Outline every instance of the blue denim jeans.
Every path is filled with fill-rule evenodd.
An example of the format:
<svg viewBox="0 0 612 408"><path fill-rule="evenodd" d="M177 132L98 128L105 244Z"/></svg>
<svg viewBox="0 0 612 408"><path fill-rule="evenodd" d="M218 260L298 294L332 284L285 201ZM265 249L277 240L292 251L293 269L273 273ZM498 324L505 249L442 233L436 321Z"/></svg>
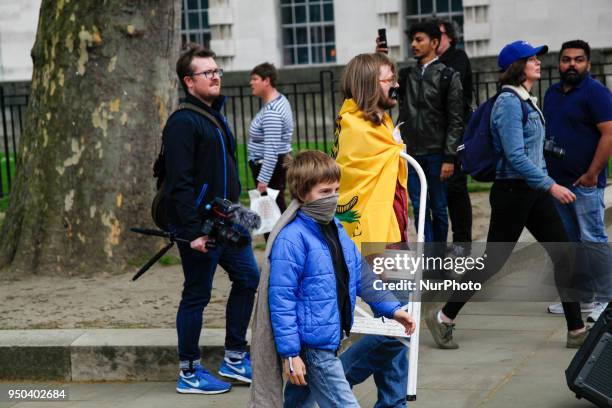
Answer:
<svg viewBox="0 0 612 408"><path fill-rule="evenodd" d="M604 219L605 206L604 201L604 188L595 188L567 186L576 196L576 202L564 205L555 200L556 206L570 240L579 244L578 251L578 271L581 272L579 281L583 284L581 288L585 293L584 300L589 301L593 300L607 302L612 301L612 254L608 242Z"/></svg>
<svg viewBox="0 0 612 408"><path fill-rule="evenodd" d="M335 352L318 349L306 348L302 350L301 356L306 366L307 375L306 376L307 386L297 386L288 382L285 388L285 395L284 408L297 408L314 407L315 401L320 408L356 408L360 407L345 376L343 365Z"/></svg>
<svg viewBox="0 0 612 408"><path fill-rule="evenodd" d="M447 182L440 181L440 175L442 163L442 154L429 154L414 157L422 168L425 174L427 183L427 197L425 217L425 242L447 242L448 224L447 199ZM415 227L418 227L418 219L420 204L420 193L421 189L420 182L417 172L410 166L408 174L408 193L413 207L415 219Z"/></svg>
<svg viewBox="0 0 612 408"><path fill-rule="evenodd" d="M176 319L179 357L181 361L192 361L200 358L199 340L203 322L203 311L210 299L214 274L218 264L228 273L232 285L227 302L226 317L226 328L225 349L233 351L246 351L246 333L249 323L254 303L254 299L259 280L259 270L250 243L242 248L226 245L219 245L205 253L193 250L185 243L178 243L184 274L184 285Z"/></svg>
<svg viewBox="0 0 612 408"><path fill-rule="evenodd" d="M377 386L377 401L374 408L406 408L406 402L408 364L407 355L408 350L398 339L383 336L366 335L343 353L340 358L347 383L352 387L363 382L372 375ZM309 386L303 387L292 386L285 389L285 407L311 408L315 406L315 397L311 394Z"/></svg>

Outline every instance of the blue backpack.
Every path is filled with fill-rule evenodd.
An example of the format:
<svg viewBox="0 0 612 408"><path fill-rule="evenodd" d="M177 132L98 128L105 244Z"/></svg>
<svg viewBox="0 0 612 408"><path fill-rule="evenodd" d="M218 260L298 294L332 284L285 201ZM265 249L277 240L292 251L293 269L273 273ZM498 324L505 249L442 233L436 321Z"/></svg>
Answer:
<svg viewBox="0 0 612 408"><path fill-rule="evenodd" d="M491 115L494 104L498 96L504 92L509 92L517 96L521 102L523 117L523 127L526 123L528 118L528 103L522 99L511 89L505 88L479 106L472 114L465 129L463 136L463 142L457 149L457 153L461 166L463 172L468 174L476 181L490 182L495 180L496 170L496 166L502 155L495 151L493 144L490 123Z"/></svg>

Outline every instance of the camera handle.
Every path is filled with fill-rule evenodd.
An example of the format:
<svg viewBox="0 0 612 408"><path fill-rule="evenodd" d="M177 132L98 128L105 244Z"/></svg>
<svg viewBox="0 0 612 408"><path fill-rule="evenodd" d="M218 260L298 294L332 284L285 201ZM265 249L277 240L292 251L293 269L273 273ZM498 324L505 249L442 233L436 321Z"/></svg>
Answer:
<svg viewBox="0 0 612 408"><path fill-rule="evenodd" d="M170 240L170 242L159 251L133 276L132 281L136 280L155 264L166 252L171 249L175 242L191 243L191 241L183 238L179 238L168 232L160 230L141 228L131 228L131 231L145 235L162 237ZM216 241L206 241L205 247L208 249L213 249L217 247Z"/></svg>
<svg viewBox="0 0 612 408"><path fill-rule="evenodd" d="M170 242L159 251L133 276L132 281L136 280L142 275L162 257L167 251L171 249L174 244L173 240L170 241Z"/></svg>

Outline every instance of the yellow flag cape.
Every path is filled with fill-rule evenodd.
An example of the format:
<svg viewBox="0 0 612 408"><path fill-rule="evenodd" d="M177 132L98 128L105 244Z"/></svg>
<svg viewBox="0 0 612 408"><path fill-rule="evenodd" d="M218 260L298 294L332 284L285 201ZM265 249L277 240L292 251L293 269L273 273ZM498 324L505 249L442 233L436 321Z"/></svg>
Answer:
<svg viewBox="0 0 612 408"><path fill-rule="evenodd" d="M340 195L337 211L337 215L351 238L361 250L361 242L400 242L400 231L393 207L396 184L398 180L403 187L407 189L407 170L404 162L399 155L405 148L404 144L396 142L393 136L393 121L385 112L382 123L378 126L367 120L353 99L345 99L336 121L336 138L332 153L341 170Z"/></svg>

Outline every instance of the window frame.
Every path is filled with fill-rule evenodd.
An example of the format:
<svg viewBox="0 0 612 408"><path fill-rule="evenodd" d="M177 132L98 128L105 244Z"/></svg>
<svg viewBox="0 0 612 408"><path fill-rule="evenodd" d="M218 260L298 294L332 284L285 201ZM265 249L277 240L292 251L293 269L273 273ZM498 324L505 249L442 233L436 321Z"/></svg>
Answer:
<svg viewBox="0 0 612 408"><path fill-rule="evenodd" d="M191 36L195 36L195 42L207 48L210 48L211 30L208 17L210 5L208 0L195 0L199 8L189 9L189 2L194 0L182 0L181 20L181 40L182 44L189 42L194 42ZM198 18L197 27L191 27L189 19L190 14L197 14ZM203 21L204 17L205 13L205 21ZM204 5L208 7L201 7Z"/></svg>
<svg viewBox="0 0 612 408"><path fill-rule="evenodd" d="M296 66L312 64L334 64L338 61L334 51L336 48L334 4L334 0L281 0L280 5L280 22L282 45L283 62L285 66ZM304 7L304 21L297 22L297 9ZM318 6L318 21L312 21L311 10ZM331 11L331 19L326 19L326 11ZM285 21L285 17L289 17L289 22ZM331 33L331 40L326 37ZM288 9L291 14L286 14ZM301 41L297 42L299 37Z"/></svg>
<svg viewBox="0 0 612 408"><path fill-rule="evenodd" d="M456 23L457 33L457 41L456 39L457 48L465 48L464 33L465 18L464 13L463 0L446 0L449 11L438 12L437 10L438 0L430 0L432 5L432 9L431 13L422 13L422 2L428 0L406 0L406 14L405 18L407 31L409 30L411 23L418 22L433 18L437 18L452 21ZM417 14L409 14L410 2L416 2L417 6ZM461 3L461 11L456 11L452 9L453 2L460 1ZM461 24L457 23L457 18L461 18ZM410 51L410 45L406 48Z"/></svg>

